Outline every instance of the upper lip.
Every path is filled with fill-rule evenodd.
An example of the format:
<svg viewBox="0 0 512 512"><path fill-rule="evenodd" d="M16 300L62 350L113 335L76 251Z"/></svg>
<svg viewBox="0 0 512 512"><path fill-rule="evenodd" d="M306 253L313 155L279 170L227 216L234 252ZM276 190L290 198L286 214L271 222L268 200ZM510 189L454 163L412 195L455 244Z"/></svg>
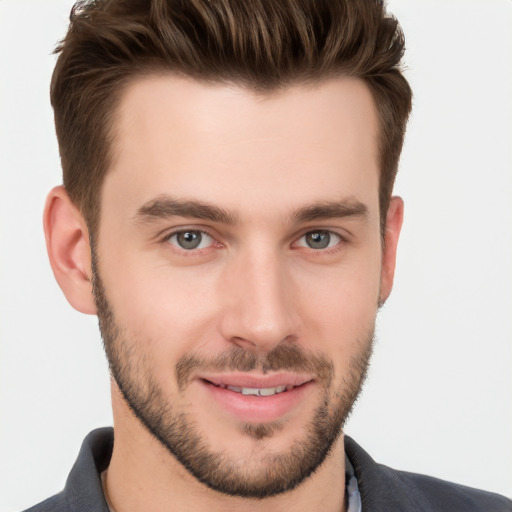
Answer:
<svg viewBox="0 0 512 512"><path fill-rule="evenodd" d="M197 376L201 379L218 386L230 386L242 388L260 389L284 386L291 387L297 387L313 380L313 376L309 375L286 372L282 372L269 375L262 375L243 373L204 374Z"/></svg>

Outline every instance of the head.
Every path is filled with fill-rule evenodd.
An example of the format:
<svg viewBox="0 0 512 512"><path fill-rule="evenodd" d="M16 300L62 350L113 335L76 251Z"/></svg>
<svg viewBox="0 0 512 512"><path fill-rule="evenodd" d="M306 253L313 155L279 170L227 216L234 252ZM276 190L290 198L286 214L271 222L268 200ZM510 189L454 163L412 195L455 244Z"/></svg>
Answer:
<svg viewBox="0 0 512 512"><path fill-rule="evenodd" d="M410 88L399 70L404 41L396 21L387 15L380 1L165 1L114 0L77 5L52 78L52 96L66 188L51 193L44 218L53 272L72 305L85 313L97 313L114 382L124 407L198 480L226 494L262 498L290 490L320 468L338 442L343 424L361 388L370 356L377 308L390 293L402 213L402 201L391 196L411 100Z"/></svg>

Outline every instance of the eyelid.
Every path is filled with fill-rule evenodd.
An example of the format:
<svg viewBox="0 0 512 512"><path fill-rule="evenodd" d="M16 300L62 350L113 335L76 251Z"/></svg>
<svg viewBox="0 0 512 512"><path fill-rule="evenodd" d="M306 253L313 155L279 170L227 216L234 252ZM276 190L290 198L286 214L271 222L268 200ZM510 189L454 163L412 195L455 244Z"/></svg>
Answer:
<svg viewBox="0 0 512 512"><path fill-rule="evenodd" d="M161 230L155 234L154 238L163 241L168 238L175 234L183 232L190 231L200 232L209 236L214 239L218 239L218 235L208 226L200 225L191 223L191 224L174 225L173 227L167 227Z"/></svg>
<svg viewBox="0 0 512 512"><path fill-rule="evenodd" d="M203 227L193 226L180 226L174 228L170 231L164 232L164 234L158 237L159 243L168 244L174 249L184 254L193 254L197 252L205 251L216 245L220 246L222 245L213 234ZM172 237L185 232L197 232L211 239L211 241L207 247L188 249L182 248L177 244L169 243Z"/></svg>
<svg viewBox="0 0 512 512"><path fill-rule="evenodd" d="M317 253L323 253L334 250L340 246L351 241L351 233L340 233L340 229L321 227L309 227L302 230L293 237L292 247L298 247L312 250ZM170 230L163 230L155 237L159 243L168 243L171 238L177 234L189 231L198 232L210 238L213 241L206 247L198 249L184 249L175 244L171 244L175 249L184 253L192 254L196 251L202 251L210 249L214 245L221 247L225 245L218 240L218 235L211 232L211 230L203 226L191 225L184 225L175 227ZM305 245L298 245L298 241L307 235L316 232L325 232L337 238L338 242L333 246L322 249L314 249Z"/></svg>
<svg viewBox="0 0 512 512"><path fill-rule="evenodd" d="M291 245L300 248L308 249L316 253L324 253L332 251L336 251L342 245L349 242L349 236L341 233L337 230L330 228L319 228L309 228L306 230L301 232L299 236L295 237L294 241ZM307 244L299 245L299 241L311 233L317 233L322 232L327 233L331 236L337 237L338 241L334 245L319 249L310 248Z"/></svg>

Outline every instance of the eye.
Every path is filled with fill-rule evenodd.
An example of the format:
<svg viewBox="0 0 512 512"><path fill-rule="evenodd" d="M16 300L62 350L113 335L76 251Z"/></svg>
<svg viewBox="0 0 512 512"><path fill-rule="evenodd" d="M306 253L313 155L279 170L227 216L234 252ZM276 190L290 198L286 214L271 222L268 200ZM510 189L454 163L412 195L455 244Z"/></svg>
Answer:
<svg viewBox="0 0 512 512"><path fill-rule="evenodd" d="M339 244L342 240L341 236L333 232L325 230L318 230L314 231L311 231L302 236L298 241L297 245L301 247L307 247L312 249L319 250L330 248L335 246Z"/></svg>
<svg viewBox="0 0 512 512"><path fill-rule="evenodd" d="M188 251L207 248L214 243L214 239L209 235L203 231L197 230L185 230L181 231L175 232L168 237L167 242L181 249Z"/></svg>

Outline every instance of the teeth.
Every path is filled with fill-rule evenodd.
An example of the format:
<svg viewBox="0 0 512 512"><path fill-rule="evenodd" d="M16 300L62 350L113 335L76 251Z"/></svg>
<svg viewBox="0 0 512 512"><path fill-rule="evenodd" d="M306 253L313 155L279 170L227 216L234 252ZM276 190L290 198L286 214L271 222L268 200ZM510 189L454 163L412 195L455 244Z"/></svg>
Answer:
<svg viewBox="0 0 512 512"><path fill-rule="evenodd" d="M281 393L286 390L286 386L278 386L280 387L270 388L263 388L259 390L259 395L262 396L270 396L276 394Z"/></svg>
<svg viewBox="0 0 512 512"><path fill-rule="evenodd" d="M284 385L282 386L267 388L244 388L233 386L226 386L226 388L232 391L240 393L244 395L263 396L271 396L275 394L281 393L285 391L290 387Z"/></svg>

